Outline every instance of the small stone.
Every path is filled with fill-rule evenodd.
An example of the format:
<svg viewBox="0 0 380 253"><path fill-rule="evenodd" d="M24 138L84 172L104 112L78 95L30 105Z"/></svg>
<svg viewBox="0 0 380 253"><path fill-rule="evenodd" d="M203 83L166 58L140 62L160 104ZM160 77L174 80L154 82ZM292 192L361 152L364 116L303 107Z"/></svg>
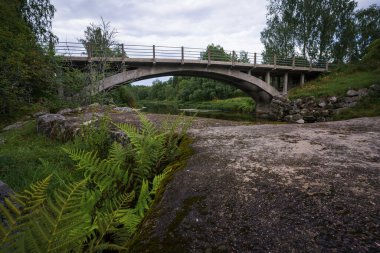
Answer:
<svg viewBox="0 0 380 253"><path fill-rule="evenodd" d="M304 116L303 119L306 121L304 122L311 123L312 123L316 121L316 117L312 115L306 115L308 116Z"/></svg>
<svg viewBox="0 0 380 253"><path fill-rule="evenodd" d="M348 104L353 102L357 102L360 98L359 96L354 96L352 97L346 97L344 98L344 102Z"/></svg>
<svg viewBox="0 0 380 253"><path fill-rule="evenodd" d="M0 180L0 202L3 203L4 203L4 199L8 197L12 194L14 194L13 190L5 183L4 182Z"/></svg>
<svg viewBox="0 0 380 253"><path fill-rule="evenodd" d="M371 85L369 89L371 89L369 90L376 93L380 93L380 84L375 84Z"/></svg>
<svg viewBox="0 0 380 253"><path fill-rule="evenodd" d="M337 97L333 96L334 97L331 97L327 100L331 103L333 103L337 102Z"/></svg>
<svg viewBox="0 0 380 253"><path fill-rule="evenodd" d="M132 112L133 110L132 108L128 107L114 107L112 110L123 113L128 112Z"/></svg>
<svg viewBox="0 0 380 253"><path fill-rule="evenodd" d="M100 104L96 102L96 103L91 104L87 107L90 108L95 108L100 107Z"/></svg>
<svg viewBox="0 0 380 253"><path fill-rule="evenodd" d="M350 108L354 107L355 105L356 107L357 102L353 102L346 104L345 107Z"/></svg>
<svg viewBox="0 0 380 253"><path fill-rule="evenodd" d="M363 89L359 89L358 92L359 96L362 97L369 95L368 94L368 89L366 88L361 88Z"/></svg>
<svg viewBox="0 0 380 253"><path fill-rule="evenodd" d="M289 114L299 114L300 113L300 109L296 108L297 109L293 109L289 111Z"/></svg>
<svg viewBox="0 0 380 253"><path fill-rule="evenodd" d="M6 144L5 143L5 139L0 139L0 145Z"/></svg>
<svg viewBox="0 0 380 253"><path fill-rule="evenodd" d="M325 117L330 115L330 111L328 110L322 110L321 113L321 115Z"/></svg>
<svg viewBox="0 0 380 253"><path fill-rule="evenodd" d="M83 111L83 108L82 107L78 107L73 109L72 108L72 113L79 113Z"/></svg>
<svg viewBox="0 0 380 253"><path fill-rule="evenodd" d="M334 109L334 114L339 115L343 112L346 111L347 108L346 108L342 107L344 108L339 108L335 110Z"/></svg>
<svg viewBox="0 0 380 253"><path fill-rule="evenodd" d="M346 94L348 97L352 97L357 96L359 95L358 91L352 90L348 90Z"/></svg>
<svg viewBox="0 0 380 253"><path fill-rule="evenodd" d="M38 112L34 114L33 115L34 118L39 118L37 117L50 113L46 111L41 111L39 112Z"/></svg>
<svg viewBox="0 0 380 253"><path fill-rule="evenodd" d="M62 114L60 115L72 113L74 111L71 109L68 108L60 110L56 113L58 114Z"/></svg>
<svg viewBox="0 0 380 253"><path fill-rule="evenodd" d="M299 124L304 124L306 122L302 119L300 119L295 122Z"/></svg>
<svg viewBox="0 0 380 253"><path fill-rule="evenodd" d="M20 122L17 122L11 125L9 125L3 128L3 131L7 131L15 129L18 129L25 125L27 122L28 121L24 121Z"/></svg>
<svg viewBox="0 0 380 253"><path fill-rule="evenodd" d="M304 115L309 114L309 110L306 109L302 109L300 112L301 115Z"/></svg>
<svg viewBox="0 0 380 253"><path fill-rule="evenodd" d="M327 104L323 101L319 103L318 106L322 108L324 108L326 105Z"/></svg>

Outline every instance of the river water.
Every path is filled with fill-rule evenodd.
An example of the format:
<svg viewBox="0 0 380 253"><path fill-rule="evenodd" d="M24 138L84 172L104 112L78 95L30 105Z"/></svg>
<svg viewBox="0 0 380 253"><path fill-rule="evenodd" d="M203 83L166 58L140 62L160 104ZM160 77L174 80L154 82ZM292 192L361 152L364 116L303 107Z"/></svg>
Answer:
<svg viewBox="0 0 380 253"><path fill-rule="evenodd" d="M214 110L192 109L181 109L173 105L159 104L153 104L155 105L150 105L142 109L143 112L161 114L169 114L173 115L184 114L190 116L196 115L198 117L211 118L228 120L239 121L259 121L253 114L247 113L232 112L228 111Z"/></svg>

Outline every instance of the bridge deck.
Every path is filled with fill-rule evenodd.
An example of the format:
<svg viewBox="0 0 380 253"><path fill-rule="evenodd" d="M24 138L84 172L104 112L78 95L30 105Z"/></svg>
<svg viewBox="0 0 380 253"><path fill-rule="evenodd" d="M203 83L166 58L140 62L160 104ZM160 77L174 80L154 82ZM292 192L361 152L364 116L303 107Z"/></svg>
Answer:
<svg viewBox="0 0 380 253"><path fill-rule="evenodd" d="M296 73L305 72L310 72L319 73L326 72L326 68L307 67L289 66L269 64L258 64L235 62L219 61L197 60L186 59L182 60L181 59L147 58L134 58L112 57L92 57L92 58L81 56L64 56L64 60L76 63L99 62L105 62L124 63L128 66L133 67L152 65L156 64L177 65L204 65L205 67L210 66L218 66L227 67L247 72L249 71L254 72L266 72L270 71L273 72L292 72Z"/></svg>

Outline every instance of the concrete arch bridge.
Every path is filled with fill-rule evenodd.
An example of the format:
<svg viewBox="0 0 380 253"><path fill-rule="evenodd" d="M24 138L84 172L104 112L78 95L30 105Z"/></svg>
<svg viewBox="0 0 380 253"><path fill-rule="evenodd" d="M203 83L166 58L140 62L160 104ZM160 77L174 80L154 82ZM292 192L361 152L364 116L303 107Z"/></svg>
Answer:
<svg viewBox="0 0 380 253"><path fill-rule="evenodd" d="M305 78L313 78L324 72L328 71L328 66L326 62L313 62L299 57L281 58L274 56L263 58L259 54L242 51L237 55L235 51L217 50L211 48L207 49L176 47L131 45L117 44L107 50L92 49L89 45L84 46L79 43L59 43L56 47L56 53L63 56L65 60L71 61L73 65L79 67L89 64L104 62L119 67L119 73L114 74L99 81L94 85L85 89L92 94L106 90L110 90L123 84L140 80L165 76L193 76L209 78L225 82L243 91L256 101L256 114L264 114L268 112L270 103L273 97L286 95L289 88L298 85L303 85Z"/></svg>

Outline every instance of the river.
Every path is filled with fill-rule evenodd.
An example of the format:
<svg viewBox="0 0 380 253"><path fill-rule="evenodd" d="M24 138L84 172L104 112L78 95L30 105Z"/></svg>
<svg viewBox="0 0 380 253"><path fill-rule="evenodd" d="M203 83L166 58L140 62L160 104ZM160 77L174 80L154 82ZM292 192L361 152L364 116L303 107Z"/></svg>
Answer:
<svg viewBox="0 0 380 253"><path fill-rule="evenodd" d="M210 118L227 120L240 121L250 121L255 122L259 120L252 114L228 111L215 110L193 109L181 109L174 105L164 104L150 104L142 109L143 112L159 114L169 114L173 115L184 114L190 116L196 115L197 117Z"/></svg>

